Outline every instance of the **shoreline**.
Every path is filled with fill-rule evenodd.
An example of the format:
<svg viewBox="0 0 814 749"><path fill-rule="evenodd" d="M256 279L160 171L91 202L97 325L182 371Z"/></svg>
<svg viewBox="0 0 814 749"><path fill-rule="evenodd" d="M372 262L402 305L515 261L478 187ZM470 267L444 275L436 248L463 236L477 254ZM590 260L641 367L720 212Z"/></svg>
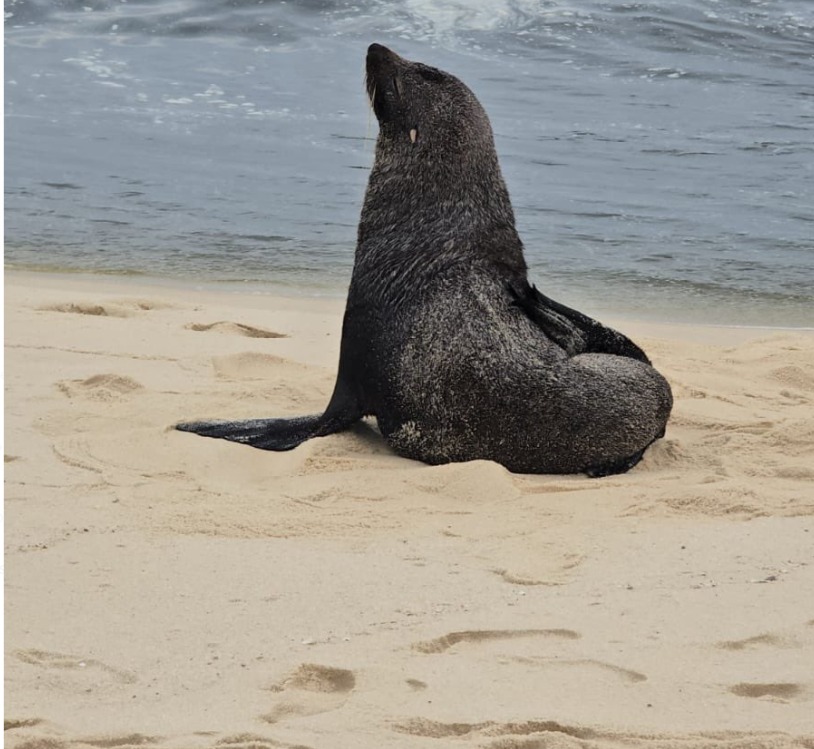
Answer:
<svg viewBox="0 0 814 749"><path fill-rule="evenodd" d="M189 280L172 277L151 276L140 274L94 273L82 271L66 272L11 269L5 269L4 276L13 282L17 280L37 285L44 281L45 285L56 288L67 286L96 291L102 285L106 292L114 293L117 286L145 294L167 291L171 293L223 295L224 299L242 295L260 299L282 299L324 302L330 304L340 302L344 305L347 291L338 289L330 292L315 286L279 284L269 281L223 281ZM668 335L670 330L686 334L689 329L696 329L764 333L779 332L800 333L804 335L814 333L814 326L738 324L655 319L639 316L631 312L616 312L604 312L601 319L608 319L610 325L629 324L640 327L652 326Z"/></svg>
<svg viewBox="0 0 814 749"><path fill-rule="evenodd" d="M485 460L431 467L393 455L368 422L279 454L174 431L174 422L200 417L294 416L324 409L334 384L344 300L247 294L8 272L5 278L6 354L6 745L10 747L188 746L212 749L283 746L412 749L419 742L442 749L550 744L577 749L588 739L596 749L636 744L657 749L734 749L742 745L805 749L812 741L814 611L806 601L812 586L814 403L814 337L811 332L722 328L623 321L619 326L642 345L674 387L675 407L666 433L630 473L604 478L517 475Z"/></svg>

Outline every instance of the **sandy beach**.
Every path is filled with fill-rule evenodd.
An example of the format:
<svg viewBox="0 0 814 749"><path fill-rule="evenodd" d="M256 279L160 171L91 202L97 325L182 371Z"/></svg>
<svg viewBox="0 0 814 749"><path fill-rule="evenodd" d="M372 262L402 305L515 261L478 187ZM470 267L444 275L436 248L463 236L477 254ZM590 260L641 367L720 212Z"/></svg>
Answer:
<svg viewBox="0 0 814 749"><path fill-rule="evenodd" d="M343 301L151 285L103 277L89 279L8 272L6 276L6 523L5 742L16 749L174 747L351 749L479 747L510 749L593 747L814 747L814 334L809 332L683 326L609 320L640 343L672 384L677 403L666 435L629 474L595 480L580 476L523 476L486 461L431 467L392 455L372 423L277 454L175 432L172 423L199 417L283 416L319 412L328 401L335 375Z"/></svg>

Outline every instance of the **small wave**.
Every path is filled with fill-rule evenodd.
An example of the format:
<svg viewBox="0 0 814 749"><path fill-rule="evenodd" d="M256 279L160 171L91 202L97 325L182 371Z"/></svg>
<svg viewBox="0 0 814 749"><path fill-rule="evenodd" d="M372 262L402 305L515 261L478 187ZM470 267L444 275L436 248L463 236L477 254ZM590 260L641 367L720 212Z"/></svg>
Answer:
<svg viewBox="0 0 814 749"><path fill-rule="evenodd" d="M538 0L437 0L405 0L404 9L407 15L424 33L428 39L460 32L478 31L482 32L499 30L506 31L517 31L527 27L544 12Z"/></svg>

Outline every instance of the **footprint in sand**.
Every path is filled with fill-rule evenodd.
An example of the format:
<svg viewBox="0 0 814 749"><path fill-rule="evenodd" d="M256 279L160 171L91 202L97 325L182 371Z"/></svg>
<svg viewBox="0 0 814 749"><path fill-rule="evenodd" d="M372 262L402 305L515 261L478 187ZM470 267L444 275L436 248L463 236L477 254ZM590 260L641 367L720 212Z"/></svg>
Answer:
<svg viewBox="0 0 814 749"><path fill-rule="evenodd" d="M729 692L740 697L765 698L771 701L787 702L811 699L814 693L811 685L791 682L743 682L727 687ZM716 648L733 653L733 658L737 658L739 653L767 649L798 649L804 646L804 642L811 638L799 629L794 633L790 630L781 633L763 633L742 639L721 641L715 644ZM805 624L811 625L812 621Z"/></svg>
<svg viewBox="0 0 814 749"><path fill-rule="evenodd" d="M444 738L473 736L486 737L508 736L540 738L539 742L529 743L527 739L520 743L499 742L500 747L519 747L534 749L550 746L549 739L555 739L551 734L557 734L584 740L594 739L606 735L592 729L578 726L568 726L555 721L544 721L534 720L512 723L503 723L492 721L477 723L446 723L419 718L415 718L393 725L394 730L400 733L429 738Z"/></svg>
<svg viewBox="0 0 814 749"><path fill-rule="evenodd" d="M144 747L159 743L162 739L137 733L127 735L100 737L84 738L80 740L80 744L85 744L102 749L128 749L131 747Z"/></svg>
<svg viewBox="0 0 814 749"><path fill-rule="evenodd" d="M501 568L492 571L501 578L505 582L512 585L525 586L529 587L538 586L548 586L552 587L562 585L562 582L537 579L525 576L521 574L517 574Z"/></svg>
<svg viewBox="0 0 814 749"><path fill-rule="evenodd" d="M585 726L564 724L554 720L532 720L512 722L485 721L478 723L447 723L421 718L413 718L392 725L393 730L399 733L425 738L461 738L478 740L478 745L490 749L546 749L550 747L648 746L659 747L726 747L745 746L743 733L722 731L714 734L667 734L641 733L619 730L603 730ZM790 739L787 733L760 733L758 743L762 746L801 747L805 744ZM484 739L493 739L488 743L480 743Z"/></svg>
<svg viewBox="0 0 814 749"><path fill-rule="evenodd" d="M70 399L79 398L98 401L109 401L116 400L143 389L142 385L130 377L113 374L97 374L82 380L64 380L56 383L56 387Z"/></svg>
<svg viewBox="0 0 814 749"><path fill-rule="evenodd" d="M716 647L724 650L735 651L740 651L763 647L793 648L799 646L795 641L788 638L783 638L777 635L767 633L739 640L723 641L717 643Z"/></svg>
<svg viewBox="0 0 814 749"><path fill-rule="evenodd" d="M814 391L814 375L801 367L793 365L786 366L774 369L770 374L773 379L785 385L799 390Z"/></svg>
<svg viewBox="0 0 814 749"><path fill-rule="evenodd" d="M633 684L647 681L647 676L639 672L602 661L593 659L554 659L535 657L513 657L515 662L531 665L549 670L572 671L579 674L579 678L585 681L589 679L596 681L600 678L610 675L616 680Z"/></svg>
<svg viewBox="0 0 814 749"><path fill-rule="evenodd" d="M213 746L219 749L311 749L301 744L292 745L288 743L251 733L243 733L225 737L217 741Z"/></svg>
<svg viewBox="0 0 814 749"><path fill-rule="evenodd" d="M415 718L394 724L393 729L397 732L427 738L440 738L463 737L475 733L488 726L494 724L488 723L445 723L419 718Z"/></svg>
<svg viewBox="0 0 814 749"><path fill-rule="evenodd" d="M282 694L284 698L267 714L260 716L260 720L274 724L292 717L311 715L338 709L343 706L356 686L356 677L354 671L315 664L302 664L299 668L280 682L269 687L269 691Z"/></svg>
<svg viewBox="0 0 814 749"><path fill-rule="evenodd" d="M797 699L803 699L807 698L807 690L800 684L785 682L778 682L774 683L740 683L729 687L728 691L735 695L743 697L758 698L767 697L777 701L787 701Z"/></svg>
<svg viewBox="0 0 814 749"><path fill-rule="evenodd" d="M582 636L573 630L563 629L530 629L526 630L477 630L453 632L436 639L416 643L411 647L418 652L429 654L441 653L460 643L481 643L491 641L509 640L534 637L552 637L564 639L578 639Z"/></svg>
<svg viewBox="0 0 814 749"><path fill-rule="evenodd" d="M582 564L586 559L585 555L573 552L562 552L560 561L555 568L550 570L546 579L533 578L527 575L503 568L491 570L505 582L512 585L525 586L558 586L563 584L578 566Z"/></svg>
<svg viewBox="0 0 814 749"><path fill-rule="evenodd" d="M92 302L70 302L38 307L40 311L65 313L104 317L130 317L139 312L167 308L172 305L146 300L121 300L117 302L96 303Z"/></svg>
<svg viewBox="0 0 814 749"><path fill-rule="evenodd" d="M209 324L189 323L184 328L197 332L214 332L241 336L251 338L285 338L289 336L266 329L245 324L226 321L221 321Z"/></svg>
<svg viewBox="0 0 814 749"><path fill-rule="evenodd" d="M159 743L162 739L137 733L118 736L114 735L98 737L82 738L70 743L54 739L49 736L39 736L31 734L16 736L16 740L24 742L16 744L21 749L62 749L66 747L75 745L96 747L100 749L134 749L138 747L148 747ZM38 726L45 721L38 719L23 721L5 721L5 730Z"/></svg>
<svg viewBox="0 0 814 749"><path fill-rule="evenodd" d="M245 352L237 354L213 357L212 362L215 373L219 379L230 380L259 380L272 381L278 372L284 370L294 380L298 373L304 374L312 374L311 368L293 361L276 356L254 352Z"/></svg>
<svg viewBox="0 0 814 749"><path fill-rule="evenodd" d="M20 728L25 728L37 726L43 722L43 720L38 718L18 719L4 718L4 731L7 731Z"/></svg>
<svg viewBox="0 0 814 749"><path fill-rule="evenodd" d="M814 469L807 466L797 465L788 465L775 468L774 473L777 478L811 482L814 478Z"/></svg>
<svg viewBox="0 0 814 749"><path fill-rule="evenodd" d="M59 682L65 681L64 686L74 692L79 682L94 689L101 688L110 688L114 686L134 684L137 680L136 676L130 672L112 667L98 660L72 655L35 649L14 651L14 656L21 662L50 671Z"/></svg>

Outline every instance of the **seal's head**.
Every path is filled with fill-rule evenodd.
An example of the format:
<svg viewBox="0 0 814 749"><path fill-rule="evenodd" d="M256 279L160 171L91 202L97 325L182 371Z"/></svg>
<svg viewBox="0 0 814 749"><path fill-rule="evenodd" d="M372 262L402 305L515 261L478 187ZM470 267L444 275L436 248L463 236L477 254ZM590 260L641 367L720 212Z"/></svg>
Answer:
<svg viewBox="0 0 814 749"><path fill-rule="evenodd" d="M491 127L484 109L470 89L455 76L422 63L406 60L380 44L371 44L366 57L366 87L379 124L379 136L359 228L357 261L363 263L372 258L371 243L377 245L377 258L386 243L400 248L435 246L438 236L456 237L446 248L470 246L470 252L513 257L518 267L525 267L507 189L500 171Z"/></svg>
<svg viewBox="0 0 814 749"><path fill-rule="evenodd" d="M366 61L366 86L370 101L380 125L380 145L400 149L411 149L414 154L436 159L440 155L449 158L459 157L468 151L494 150L492 134L487 115L470 89L455 76L424 64L407 60L380 44L372 44L368 49Z"/></svg>

